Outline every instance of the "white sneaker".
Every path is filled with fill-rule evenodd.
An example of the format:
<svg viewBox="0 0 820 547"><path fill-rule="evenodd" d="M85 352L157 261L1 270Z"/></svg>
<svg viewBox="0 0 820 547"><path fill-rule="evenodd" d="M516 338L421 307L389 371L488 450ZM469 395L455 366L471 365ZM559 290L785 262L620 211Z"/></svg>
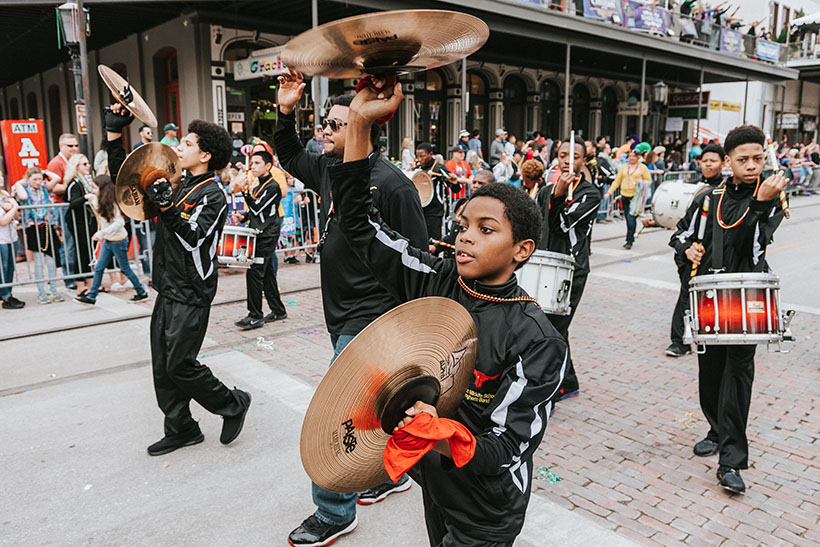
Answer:
<svg viewBox="0 0 820 547"><path fill-rule="evenodd" d="M122 286L123 288L128 289L133 289L135 288L133 284L129 278Z"/></svg>
<svg viewBox="0 0 820 547"><path fill-rule="evenodd" d="M109 287L109 291L112 292L119 292L123 291L125 287L121 284L119 282L115 282Z"/></svg>

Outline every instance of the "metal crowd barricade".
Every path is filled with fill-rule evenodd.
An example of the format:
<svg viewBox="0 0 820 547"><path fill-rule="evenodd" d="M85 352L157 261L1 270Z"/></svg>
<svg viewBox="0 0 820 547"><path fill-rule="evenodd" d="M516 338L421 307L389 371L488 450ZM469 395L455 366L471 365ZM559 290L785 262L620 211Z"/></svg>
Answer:
<svg viewBox="0 0 820 547"><path fill-rule="evenodd" d="M680 181L690 183L694 183L700 178L700 174L696 171L667 171L662 176L661 183L672 180L675 181Z"/></svg>
<svg viewBox="0 0 820 547"><path fill-rule="evenodd" d="M73 216L70 222L66 219L67 203L51 203L39 205L21 205L16 228L18 235L18 256L24 259L15 263L13 279L6 279L5 271L0 267L0 288L36 284L46 284L56 286L56 282L92 278L102 241L94 241L92 237L97 228L78 230L78 216ZM142 262L142 272L149 276L154 234L150 227L151 221L137 222L129 218L131 238L128 256L134 255L132 268L136 272L136 261ZM91 219L98 223L94 212L87 205L81 209L83 222L88 226ZM47 209L47 214L41 222L37 223L31 211L36 209ZM105 273L112 273L121 271L114 257L106 267ZM84 258L89 261L85 272L80 272L77 267ZM74 239L73 250L69 250L68 237ZM80 239L74 238L75 234L84 236Z"/></svg>
<svg viewBox="0 0 820 547"><path fill-rule="evenodd" d="M310 189L298 190L289 189L288 191L294 194L293 217L285 217L281 219L281 230L278 248L276 252L285 255L291 252L303 251L308 254L312 254L316 251L322 228L319 222L319 195ZM303 204L296 204L298 196ZM293 228L291 233L290 226ZM289 218L293 219L291 223Z"/></svg>

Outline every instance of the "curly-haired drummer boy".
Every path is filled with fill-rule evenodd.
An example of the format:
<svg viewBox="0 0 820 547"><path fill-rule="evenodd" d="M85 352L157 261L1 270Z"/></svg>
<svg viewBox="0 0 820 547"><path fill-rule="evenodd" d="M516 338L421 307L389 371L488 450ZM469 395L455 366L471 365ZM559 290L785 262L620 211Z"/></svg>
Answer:
<svg viewBox="0 0 820 547"><path fill-rule="evenodd" d="M409 474L422 486L427 528L431 545L510 546L522 528L530 493L534 453L540 443L546 427L551 399L563 378L567 354L566 344L537 305L518 285L513 271L527 261L535 248L541 232L541 215L534 201L510 184L490 184L473 193L460 215L454 260L438 258L410 246L408 241L383 223L368 191L370 142L368 135L372 121L396 109L402 97L399 85L378 92L368 87L359 92L351 104L344 163L330 169L341 226L350 245L384 286L402 302L424 296L445 296L459 302L470 312L478 331L478 346L475 378L453 418L470 431L476 440L474 457L462 467L455 467L448 444L440 442L413 467ZM417 401L398 426L403 429L417 414L424 413L437 417L435 407Z"/></svg>
<svg viewBox="0 0 820 547"><path fill-rule="evenodd" d="M782 205L778 197L788 181L779 172L763 181L761 174L766 160L764 132L756 126L744 125L729 131L724 144L726 162L734 173L723 185L696 196L683 219L679 221L670 243L677 253L677 258L697 267L697 275L718 273L765 272L769 270L765 257L766 249L783 217ZM700 405L711 428L705 438L694 445L694 453L698 456L710 456L719 453L718 479L723 488L740 494L746 490L739 470L748 468L748 445L746 429L753 382L755 345L713 345L706 347L706 352L698 356ZM710 199L702 241L698 241L704 201L708 195Z"/></svg>

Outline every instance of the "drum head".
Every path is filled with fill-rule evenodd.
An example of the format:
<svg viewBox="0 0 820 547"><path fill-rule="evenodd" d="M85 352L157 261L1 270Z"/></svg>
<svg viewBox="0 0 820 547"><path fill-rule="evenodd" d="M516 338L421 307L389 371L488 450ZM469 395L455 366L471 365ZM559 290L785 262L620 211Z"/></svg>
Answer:
<svg viewBox="0 0 820 547"><path fill-rule="evenodd" d="M669 229L674 229L678 221L684 217L687 210L694 198L701 190L709 188L709 184L701 183L693 184L675 180L662 183L655 192L652 198L652 213L654 221L659 225Z"/></svg>
<svg viewBox="0 0 820 547"><path fill-rule="evenodd" d="M426 207L432 200L434 193L434 185L431 177L425 170L417 170L412 173L411 178L412 181L418 191L422 207Z"/></svg>

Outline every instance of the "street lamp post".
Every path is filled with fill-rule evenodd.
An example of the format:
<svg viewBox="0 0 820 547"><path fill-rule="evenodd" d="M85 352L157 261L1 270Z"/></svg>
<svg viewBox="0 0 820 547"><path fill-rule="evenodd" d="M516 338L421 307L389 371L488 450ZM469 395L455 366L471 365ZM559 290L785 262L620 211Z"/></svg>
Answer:
<svg viewBox="0 0 820 547"><path fill-rule="evenodd" d="M72 61L72 71L74 75L75 95L75 117L77 130L79 137L81 150L87 157L91 151L89 144L90 133L87 114L88 80L86 37L89 30L88 10L82 7L82 0L66 2L57 8L58 33L58 40L61 47L65 46L68 51Z"/></svg>
<svg viewBox="0 0 820 547"><path fill-rule="evenodd" d="M664 82L660 81L652 86L653 101L655 108L655 115L653 144L657 144L659 139L661 111L662 107L666 104L668 92L668 87Z"/></svg>

